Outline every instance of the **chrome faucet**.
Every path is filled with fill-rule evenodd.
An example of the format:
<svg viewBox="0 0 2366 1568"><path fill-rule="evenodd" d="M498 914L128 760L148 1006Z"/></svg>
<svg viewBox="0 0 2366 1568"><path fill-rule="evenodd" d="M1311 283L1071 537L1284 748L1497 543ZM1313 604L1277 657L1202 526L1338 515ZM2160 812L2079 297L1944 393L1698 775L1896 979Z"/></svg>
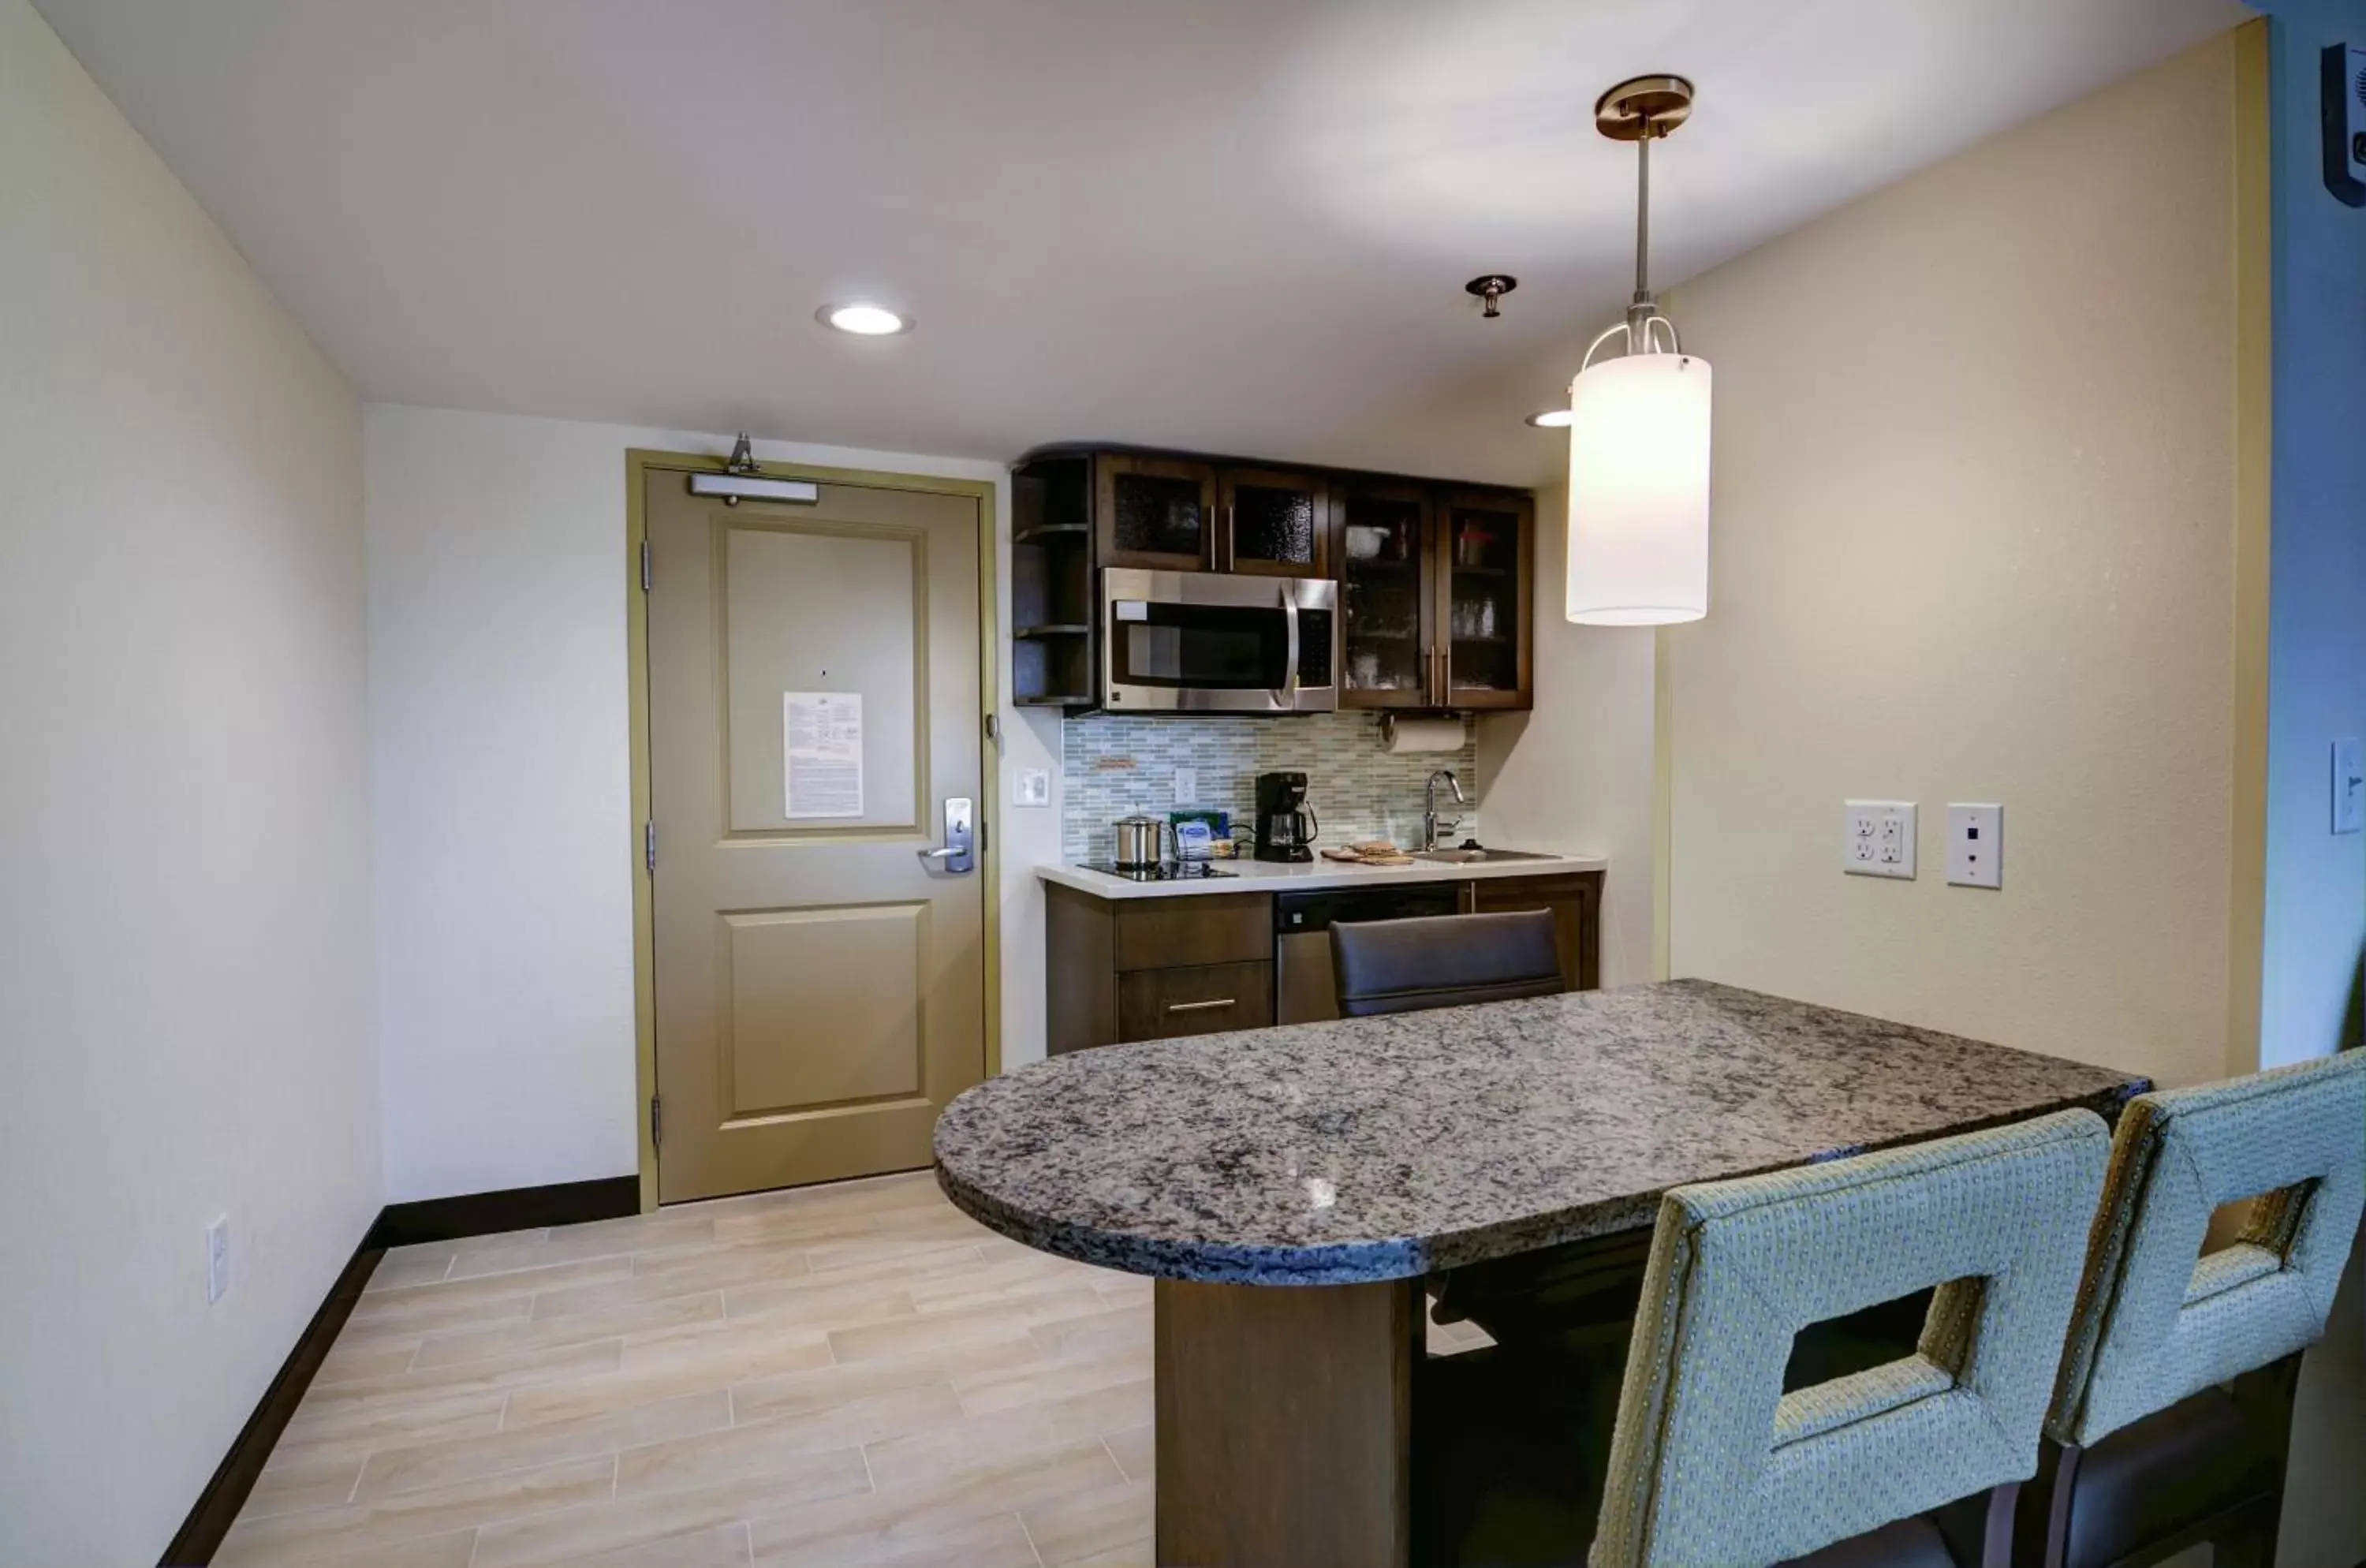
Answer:
<svg viewBox="0 0 2366 1568"><path fill-rule="evenodd" d="M1436 851L1441 825L1448 831L1459 830L1459 818L1442 824L1436 810L1436 788L1442 779L1450 791L1455 803L1467 806L1468 800L1453 772L1440 768L1431 773L1425 784L1425 806L1422 849L1425 852Z"/></svg>

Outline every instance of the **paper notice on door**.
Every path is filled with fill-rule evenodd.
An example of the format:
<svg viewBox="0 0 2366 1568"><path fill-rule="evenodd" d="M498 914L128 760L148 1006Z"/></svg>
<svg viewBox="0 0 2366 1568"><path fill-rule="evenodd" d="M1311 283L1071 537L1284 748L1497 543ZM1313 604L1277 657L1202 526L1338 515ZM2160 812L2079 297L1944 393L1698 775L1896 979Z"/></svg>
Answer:
<svg viewBox="0 0 2366 1568"><path fill-rule="evenodd" d="M862 697L858 693L784 693L785 814L789 818L858 818L863 814Z"/></svg>

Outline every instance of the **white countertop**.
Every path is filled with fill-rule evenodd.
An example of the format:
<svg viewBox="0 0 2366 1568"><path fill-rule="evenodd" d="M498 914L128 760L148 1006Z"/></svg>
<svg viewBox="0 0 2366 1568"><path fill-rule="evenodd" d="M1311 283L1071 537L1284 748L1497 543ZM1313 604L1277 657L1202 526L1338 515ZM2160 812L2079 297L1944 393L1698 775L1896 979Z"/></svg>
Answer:
<svg viewBox="0 0 2366 1568"><path fill-rule="evenodd" d="M1391 882L1462 881L1605 870L1607 863L1600 856L1550 852L1538 859L1460 863L1418 860L1407 866L1372 866L1319 859L1304 863L1276 863L1245 859L1216 862L1231 876L1158 882L1136 882L1075 864L1047 863L1034 867L1038 878L1112 900L1239 893L1268 893L1362 887Z"/></svg>

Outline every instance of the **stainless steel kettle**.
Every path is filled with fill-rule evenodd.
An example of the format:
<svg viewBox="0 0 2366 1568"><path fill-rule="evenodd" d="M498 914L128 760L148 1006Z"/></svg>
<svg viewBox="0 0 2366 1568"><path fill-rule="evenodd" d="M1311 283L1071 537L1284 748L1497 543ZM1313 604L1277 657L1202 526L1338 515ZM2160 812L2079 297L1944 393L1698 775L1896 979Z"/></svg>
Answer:
<svg viewBox="0 0 2366 1568"><path fill-rule="evenodd" d="M1147 814L1136 814L1117 819L1112 825L1114 839L1113 861L1120 867L1129 869L1156 867L1167 857L1162 852L1173 826L1164 818Z"/></svg>

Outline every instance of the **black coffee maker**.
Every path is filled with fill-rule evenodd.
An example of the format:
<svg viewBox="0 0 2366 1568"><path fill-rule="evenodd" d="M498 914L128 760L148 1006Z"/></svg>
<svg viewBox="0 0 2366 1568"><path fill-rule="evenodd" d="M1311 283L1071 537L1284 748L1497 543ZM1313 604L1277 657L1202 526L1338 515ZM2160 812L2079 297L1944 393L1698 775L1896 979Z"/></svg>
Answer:
<svg viewBox="0 0 2366 1568"><path fill-rule="evenodd" d="M1303 772L1274 772L1258 774L1256 783L1256 824L1253 858L1263 862L1304 863L1313 859L1313 845L1320 829L1316 815L1305 807L1308 776Z"/></svg>

